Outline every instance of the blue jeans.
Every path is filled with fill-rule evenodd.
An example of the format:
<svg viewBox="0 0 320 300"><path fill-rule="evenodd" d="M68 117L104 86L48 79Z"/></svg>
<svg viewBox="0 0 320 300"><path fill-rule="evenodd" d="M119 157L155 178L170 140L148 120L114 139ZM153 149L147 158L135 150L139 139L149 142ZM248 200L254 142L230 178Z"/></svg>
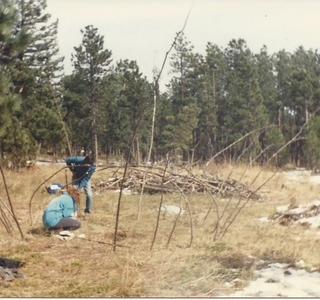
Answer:
<svg viewBox="0 0 320 300"><path fill-rule="evenodd" d="M92 192L91 183L91 179L89 179L89 180L85 186L84 185L84 189L86 196L86 204L85 213L91 213L92 203L92 196L93 196ZM78 188L78 184L77 179L73 178L72 179L72 184L77 188Z"/></svg>
<svg viewBox="0 0 320 300"><path fill-rule="evenodd" d="M84 186L84 190L86 195L86 206L85 211L86 213L90 213L91 212L92 204L92 195L91 180L88 181L86 186Z"/></svg>

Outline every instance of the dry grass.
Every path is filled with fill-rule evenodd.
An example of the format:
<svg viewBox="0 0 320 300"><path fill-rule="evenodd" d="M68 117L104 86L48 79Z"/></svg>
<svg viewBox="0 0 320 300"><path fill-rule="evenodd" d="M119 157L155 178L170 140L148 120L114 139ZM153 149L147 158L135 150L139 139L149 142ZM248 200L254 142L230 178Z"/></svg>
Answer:
<svg viewBox="0 0 320 300"><path fill-rule="evenodd" d="M21 269L26 279L9 282L0 281L0 297L210 297L225 295L245 286L252 279L257 260L261 259L280 262L294 262L303 259L307 265L320 269L320 258L318 254L319 239L316 231L297 226L283 227L276 224L259 222L257 218L272 215L276 206L290 203L292 196L302 203L310 202L319 196L319 186L308 184L289 184L282 173L277 174L261 188L262 200L248 203L235 220L222 240L213 241L213 231L216 219L216 213L213 209L204 221L212 200L208 195L186 195L192 210L193 245L189 248L191 237L190 215L186 213L178 222L168 245L168 240L174 224L174 219L161 217L158 232L152 250L150 250L155 231L160 194L143 196L140 220L137 220L139 195L123 195L122 199L117 241L119 246L114 253L112 245L114 237L116 215L119 193L108 191L94 196L93 212L86 220L81 216L82 227L75 234L85 233L87 239L76 238L69 241L61 241L51 236L42 227L41 218L43 209L53 196L46 194L43 187L35 194L32 203L32 226L29 217L29 201L32 194L41 183L60 168L55 166L45 166L35 171L25 171L20 173L6 172L6 179L16 214L26 239L21 239L18 229L13 221L13 235L7 234L4 227L0 226L0 256L27 262ZM253 168L225 166L219 169L219 176L229 176L250 186L255 177L260 174L251 187L258 188L273 175L272 171ZM184 198L175 194L164 194L164 204L184 205ZM94 174L93 183L106 179L112 175L108 169ZM65 182L65 172L61 171L48 182ZM215 197L221 211L228 200ZM7 203L2 180L0 182L0 197ZM241 279L231 287L224 284L237 278ZM84 206L84 193L81 210L82 213Z"/></svg>

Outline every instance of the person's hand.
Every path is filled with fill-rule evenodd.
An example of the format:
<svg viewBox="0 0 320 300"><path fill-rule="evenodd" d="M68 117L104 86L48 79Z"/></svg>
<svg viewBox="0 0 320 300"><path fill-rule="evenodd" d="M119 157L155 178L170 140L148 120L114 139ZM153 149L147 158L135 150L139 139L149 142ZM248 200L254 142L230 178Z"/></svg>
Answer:
<svg viewBox="0 0 320 300"><path fill-rule="evenodd" d="M77 211L76 211L72 213L71 212L71 217L76 220L77 218Z"/></svg>

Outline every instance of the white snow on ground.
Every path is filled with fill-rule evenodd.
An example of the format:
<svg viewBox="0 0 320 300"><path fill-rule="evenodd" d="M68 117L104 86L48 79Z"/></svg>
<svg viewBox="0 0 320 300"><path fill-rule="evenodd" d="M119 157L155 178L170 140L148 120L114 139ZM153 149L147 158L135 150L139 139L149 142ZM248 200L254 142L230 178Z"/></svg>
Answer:
<svg viewBox="0 0 320 300"><path fill-rule="evenodd" d="M316 176L312 176L309 178L309 182L313 183L314 184L320 184L320 176L318 175L314 175Z"/></svg>
<svg viewBox="0 0 320 300"><path fill-rule="evenodd" d="M320 184L320 175L312 175L312 172L309 170L301 169L297 169L295 170L289 171L285 173L286 179L290 182L309 182L315 184Z"/></svg>
<svg viewBox="0 0 320 300"><path fill-rule="evenodd" d="M287 268L288 264L282 264L276 263L274 264L270 264L267 269L256 270L255 274L259 277L250 283L246 288L231 295L227 297L320 297L320 272L308 272L303 269L299 269Z"/></svg>
<svg viewBox="0 0 320 300"><path fill-rule="evenodd" d="M320 207L320 201L319 199L315 199L315 200L311 202L306 205L299 205L299 206L292 209L289 209L289 205L281 206L276 207L276 212L279 213L295 214L299 215L304 216L304 213L306 213L312 209L319 207ZM303 217L299 219L294 223L298 224L302 224L309 223L311 228L319 228L320 224L320 214L315 215L315 216ZM258 219L258 220L262 222L266 222L268 221L264 219L267 217L262 217ZM317 209L315 212L317 213Z"/></svg>
<svg viewBox="0 0 320 300"><path fill-rule="evenodd" d="M297 169L295 170L289 171L285 173L286 179L290 181L300 181L298 182L304 181L308 181L310 176L311 176L311 171L303 169Z"/></svg>
<svg viewBox="0 0 320 300"><path fill-rule="evenodd" d="M320 225L320 215L315 216L306 218L304 218L300 219L295 222L298 223L307 223L311 224L310 227L313 228L318 228Z"/></svg>
<svg viewBox="0 0 320 300"><path fill-rule="evenodd" d="M308 272L304 269L292 268L286 264L274 263L267 266L269 267L259 270L255 270L254 272L257 277L257 279L253 281L246 287L242 290L227 296L228 297L260 297L258 298L265 297L313 297L320 298L320 272ZM300 181L311 182L315 184L320 184L320 175L311 176L311 171L307 171L302 169L291 171L286 173L286 177L288 181L295 182ZM318 228L320 225L320 214L313 217L299 219L296 223L310 223L310 228ZM314 200L314 201L305 206L300 206L296 208L289 210L292 213L305 213L311 206L320 206L320 200ZM281 213L287 212L289 208L289 205L276 207L276 212ZM261 217L257 220L261 222L271 222L273 221L266 217ZM304 262L302 261L295 264L301 268L305 267Z"/></svg>

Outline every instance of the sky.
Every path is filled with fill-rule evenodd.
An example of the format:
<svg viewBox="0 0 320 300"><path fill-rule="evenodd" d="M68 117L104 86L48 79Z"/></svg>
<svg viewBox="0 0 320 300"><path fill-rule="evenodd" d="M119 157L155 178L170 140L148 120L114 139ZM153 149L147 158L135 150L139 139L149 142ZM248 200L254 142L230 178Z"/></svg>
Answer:
<svg viewBox="0 0 320 300"><path fill-rule="evenodd" d="M74 47L81 45L83 35L79 31L89 24L98 29L98 34L104 37L104 48L112 51L113 63L126 59L136 61L141 73L151 82L154 68L160 69L177 33L185 26L184 33L187 39L194 47L194 53L205 55L206 46L208 42L215 44L224 49L232 39L244 39L252 52L259 53L261 48L266 44L269 55L284 49L292 54L300 45L309 50L315 50L320 48L320 1L316 0L47 0L47 13L51 14L51 21L59 20L58 39L60 55L65 57L65 75L72 74L71 55L74 51ZM168 82L170 66L167 59L160 82L161 86Z"/></svg>

